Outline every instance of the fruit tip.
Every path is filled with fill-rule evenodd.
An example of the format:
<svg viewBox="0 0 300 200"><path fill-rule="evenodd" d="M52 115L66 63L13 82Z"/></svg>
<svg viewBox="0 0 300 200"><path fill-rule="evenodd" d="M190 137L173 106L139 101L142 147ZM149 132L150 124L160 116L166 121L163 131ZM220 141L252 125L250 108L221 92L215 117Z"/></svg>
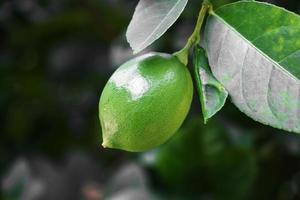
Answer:
<svg viewBox="0 0 300 200"><path fill-rule="evenodd" d="M108 147L106 143L103 142L102 145L103 148L107 148Z"/></svg>

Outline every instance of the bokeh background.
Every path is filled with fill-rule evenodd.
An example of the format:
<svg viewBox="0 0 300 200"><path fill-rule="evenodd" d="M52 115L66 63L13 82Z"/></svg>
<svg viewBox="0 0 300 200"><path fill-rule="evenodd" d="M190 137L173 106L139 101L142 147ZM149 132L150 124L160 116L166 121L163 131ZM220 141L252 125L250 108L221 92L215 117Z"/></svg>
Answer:
<svg viewBox="0 0 300 200"><path fill-rule="evenodd" d="M262 125L250 119L240 112L228 101L224 109L206 125L203 125L198 97L195 95L191 111L183 126L172 139L160 147L146 153L129 153L122 151L101 148L101 129L98 117L98 100L104 86L109 77L119 65L133 56L125 37L125 32L138 0L0 0L0 167L1 199L8 200L149 200L155 199L246 200L300 200L300 136ZM181 18L164 36L148 49L148 51L162 51L171 53L181 48L192 30L201 1L191 0ZM268 0L270 2L300 14L300 0ZM220 0L221 5L232 0Z"/></svg>

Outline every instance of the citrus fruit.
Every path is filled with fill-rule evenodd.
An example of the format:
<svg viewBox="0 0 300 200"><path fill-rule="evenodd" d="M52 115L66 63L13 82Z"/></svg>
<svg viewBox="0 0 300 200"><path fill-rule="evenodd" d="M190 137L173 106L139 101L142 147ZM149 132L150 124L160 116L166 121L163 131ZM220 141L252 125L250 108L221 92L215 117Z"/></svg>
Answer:
<svg viewBox="0 0 300 200"><path fill-rule="evenodd" d="M103 146L111 148L120 149L133 152L145 151L155 147L163 143L167 140L178 130L185 118L189 110L193 94L193 86L191 76L187 68L175 57L169 54L157 53L150 53L133 59L120 66L114 74L113 74L104 88L99 103L99 114L103 136Z"/></svg>

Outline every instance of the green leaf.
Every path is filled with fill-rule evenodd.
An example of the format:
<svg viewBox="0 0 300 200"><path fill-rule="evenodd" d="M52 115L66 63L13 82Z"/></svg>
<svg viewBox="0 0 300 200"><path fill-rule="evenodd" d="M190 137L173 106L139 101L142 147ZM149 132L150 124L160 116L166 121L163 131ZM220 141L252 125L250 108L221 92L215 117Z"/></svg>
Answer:
<svg viewBox="0 0 300 200"><path fill-rule="evenodd" d="M141 51L151 44L156 40L162 36L173 24L176 21L183 11L188 1L189 0L140 0L136 8L135 12L131 21L128 27L126 35L128 41L131 47L134 51L135 54Z"/></svg>
<svg viewBox="0 0 300 200"><path fill-rule="evenodd" d="M205 32L205 42L210 66L214 75L225 87L229 93L234 104L243 112L255 120L271 126L293 132L300 133L300 27L300 17L293 13L270 4L248 1L243 1L224 6L216 10L208 19Z"/></svg>
<svg viewBox="0 0 300 200"><path fill-rule="evenodd" d="M235 2L239 1L241 0L210 0L211 4L212 4L214 9L216 9L224 5Z"/></svg>
<svg viewBox="0 0 300 200"><path fill-rule="evenodd" d="M226 90L220 82L218 82L212 74L209 67L207 58L205 54L205 50L199 46L197 44L194 49L193 58L194 76L195 74L196 84L197 88L200 99L202 110L204 121L205 124L209 118L210 118L218 112L224 105L226 101L228 94Z"/></svg>

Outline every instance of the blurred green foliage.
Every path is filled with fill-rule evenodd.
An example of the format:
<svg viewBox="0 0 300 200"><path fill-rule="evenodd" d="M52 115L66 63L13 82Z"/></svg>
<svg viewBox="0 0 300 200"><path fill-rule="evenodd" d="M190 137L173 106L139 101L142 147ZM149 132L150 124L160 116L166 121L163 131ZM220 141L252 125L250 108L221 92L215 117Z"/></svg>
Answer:
<svg viewBox="0 0 300 200"><path fill-rule="evenodd" d="M220 122L212 121L205 126L200 123L202 119L196 117L185 124L185 125L170 142L161 148L157 156L157 169L160 175L167 184L176 191L188 194L196 194L200 191L206 194L210 194L213 199L244 199L252 184L256 173L256 161L253 146L253 142L248 134L235 133L224 126Z"/></svg>

